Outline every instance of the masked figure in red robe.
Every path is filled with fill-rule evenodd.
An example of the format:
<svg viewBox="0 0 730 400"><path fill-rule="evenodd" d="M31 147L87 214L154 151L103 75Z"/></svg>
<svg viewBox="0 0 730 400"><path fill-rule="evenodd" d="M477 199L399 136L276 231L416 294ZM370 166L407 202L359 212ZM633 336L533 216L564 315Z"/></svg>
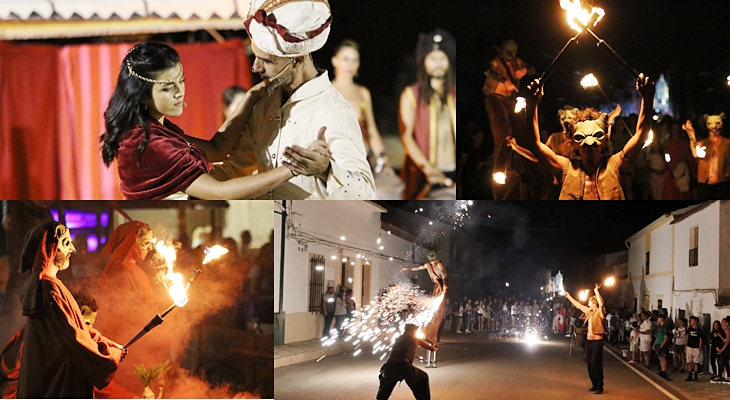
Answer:
<svg viewBox="0 0 730 400"><path fill-rule="evenodd" d="M94 387L104 389L110 382L126 352L122 346L104 337L96 330L86 325L76 300L56 275L61 270L68 269L70 256L75 251L68 228L52 220L33 228L26 237L21 260L21 272L30 274L20 290L23 315L27 316L18 385L18 398L93 398Z"/></svg>
<svg viewBox="0 0 730 400"><path fill-rule="evenodd" d="M443 321L444 307L448 285L447 273L444 265L438 258L435 250L429 250L427 257L429 261L422 265L411 267L404 267L401 271L416 271L426 269L430 277L434 284L433 295L434 300L440 301L438 307L431 320L423 327L422 331L426 340L432 343L436 343L438 338L438 333L440 325ZM433 351L433 359L431 350L428 350L428 357L427 368L436 367L436 351Z"/></svg>
<svg viewBox="0 0 730 400"><path fill-rule="evenodd" d="M123 292L128 295L133 294L148 298L152 296L152 287L146 274L136 263L146 258L153 245L153 234L148 225L138 221L132 221L121 225L116 228L102 253L112 255L100 278L99 285L101 289Z"/></svg>

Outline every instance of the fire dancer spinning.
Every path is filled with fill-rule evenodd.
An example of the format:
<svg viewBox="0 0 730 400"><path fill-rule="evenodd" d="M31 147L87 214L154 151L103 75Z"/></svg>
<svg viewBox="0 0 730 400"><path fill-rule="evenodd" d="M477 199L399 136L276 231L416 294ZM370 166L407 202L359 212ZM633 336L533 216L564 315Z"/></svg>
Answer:
<svg viewBox="0 0 730 400"><path fill-rule="evenodd" d="M566 291L565 296L574 306L586 314L584 326L587 326L587 332L585 352L585 357L589 375L592 385L589 391L593 391L596 394L602 394L604 386L603 365L602 355L603 351L604 322L606 315L603 299L599 292L601 285L596 283L594 290L595 296L591 296L586 307L576 300Z"/></svg>
<svg viewBox="0 0 730 400"><path fill-rule="evenodd" d="M430 389L428 379L428 374L412 365L415 354L415 349L420 346L434 352L438 350L438 344L432 344L423 339L415 337L419 326L412 324L406 324L403 335L397 338L392 351L387 361L381 368L379 376L380 383L377 395L377 400L387 400L390 396L396 384L404 379L417 400L426 400L430 399Z"/></svg>
<svg viewBox="0 0 730 400"><path fill-rule="evenodd" d="M703 200L724 199L730 199L730 140L721 136L724 116L722 112L720 115L704 115L707 128L710 134L709 138L697 142L694 128L689 120L682 126L690 138L690 146L693 157L699 158L698 173L698 180L699 184L698 197Z"/></svg>
<svg viewBox="0 0 730 400"><path fill-rule="evenodd" d="M87 326L75 299L55 274L68 268L70 256L75 250L68 229L57 222L51 221L37 226L27 234L22 254L21 271L30 273L20 291L23 315L27 316L18 387L18 398L92 398L95 387L101 389L107 386L127 352L124 347L104 337L97 331Z"/></svg>
<svg viewBox="0 0 730 400"><path fill-rule="evenodd" d="M424 338L432 343L437 343L439 326L443 321L444 307L448 285L447 273L445 267L442 262L438 259L436 250L428 250L427 257L429 261L422 265L411 267L404 267L400 271L416 271L426 269L430 277L434 284L433 297L435 298L442 297L437 310L431 319L423 329ZM431 367L436 368L436 352L429 349L427 356L427 368Z"/></svg>
<svg viewBox="0 0 730 400"><path fill-rule="evenodd" d="M572 122L567 122L567 134L572 140L575 159L570 159L556 154L547 146L540 142L537 106L543 95L543 87L539 78L528 85L531 95L527 100L527 110L528 120L532 120L533 131L521 139L522 134L516 135L519 142L537 157L540 163L552 169L555 174L562 172L563 185L559 196L559 200L624 200L624 194L620 184L619 169L624 162L631 162L638 156L643 145L650 137L652 111L651 107L655 90L654 83L647 77L640 73L635 85L643 100L637 124L637 134L631 138L620 152L611 156L610 134L608 123L609 115L590 108L579 111Z"/></svg>

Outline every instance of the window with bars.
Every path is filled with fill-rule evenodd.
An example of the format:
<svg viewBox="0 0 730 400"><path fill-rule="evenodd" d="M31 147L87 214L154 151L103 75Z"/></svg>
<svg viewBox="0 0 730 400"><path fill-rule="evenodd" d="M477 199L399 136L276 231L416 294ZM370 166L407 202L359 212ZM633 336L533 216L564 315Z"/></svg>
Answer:
<svg viewBox="0 0 730 400"><path fill-rule="evenodd" d="M646 235L646 259L644 271L644 275L649 275L649 255L651 248L651 235Z"/></svg>
<svg viewBox="0 0 730 400"><path fill-rule="evenodd" d="M325 258L323 255L311 254L309 262L309 312L314 313L322 313L322 300L325 290Z"/></svg>
<svg viewBox="0 0 730 400"><path fill-rule="evenodd" d="M698 266L698 245L699 227L695 226L690 229L690 235L689 258L689 267Z"/></svg>

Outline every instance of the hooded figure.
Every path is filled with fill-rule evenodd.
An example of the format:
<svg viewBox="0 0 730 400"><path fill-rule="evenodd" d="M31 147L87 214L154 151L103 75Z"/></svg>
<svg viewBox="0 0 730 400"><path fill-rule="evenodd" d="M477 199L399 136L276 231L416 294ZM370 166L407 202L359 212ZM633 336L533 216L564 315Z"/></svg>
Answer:
<svg viewBox="0 0 730 400"><path fill-rule="evenodd" d="M153 235L148 225L138 221L132 221L118 226L113 233L102 253L112 255L99 280L99 285L102 290L111 290L148 297L152 297L152 288L146 273L135 263L146 258L147 254L152 248Z"/></svg>
<svg viewBox="0 0 730 400"><path fill-rule="evenodd" d="M20 291L23 315L27 316L18 387L18 398L91 398L95 387L101 389L109 384L123 356L123 347L104 337L96 330L86 325L76 301L62 282L56 277L56 273L67 268L70 256L75 251L68 229L57 222L53 221L36 226L27 234L22 253L21 271L29 274Z"/></svg>

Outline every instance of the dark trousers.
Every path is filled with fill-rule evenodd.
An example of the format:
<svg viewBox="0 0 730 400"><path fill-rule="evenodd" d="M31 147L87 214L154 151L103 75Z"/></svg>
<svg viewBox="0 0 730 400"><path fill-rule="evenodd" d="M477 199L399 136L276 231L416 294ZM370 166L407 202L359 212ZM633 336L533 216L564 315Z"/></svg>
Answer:
<svg viewBox="0 0 730 400"><path fill-rule="evenodd" d="M725 349L725 351L718 355L719 361L719 370L718 374L721 378L724 372L728 374L728 379L730 379L730 349ZM711 350L715 353L715 348Z"/></svg>
<svg viewBox="0 0 730 400"><path fill-rule="evenodd" d="M330 328L331 330L332 323L334 316L334 312L328 312L328 313L324 318L324 324L322 337L326 336L329 337L330 335Z"/></svg>
<svg viewBox="0 0 730 400"><path fill-rule="evenodd" d="M593 387L599 389L603 389L603 340L587 340L585 350L588 372Z"/></svg>
<svg viewBox="0 0 730 400"><path fill-rule="evenodd" d="M404 380L411 390L417 400L430 400L430 391L428 378L428 374L406 362L402 363L384 364L381 368L379 378L380 383L376 399L379 400L387 400L390 396L396 384L402 380Z"/></svg>

